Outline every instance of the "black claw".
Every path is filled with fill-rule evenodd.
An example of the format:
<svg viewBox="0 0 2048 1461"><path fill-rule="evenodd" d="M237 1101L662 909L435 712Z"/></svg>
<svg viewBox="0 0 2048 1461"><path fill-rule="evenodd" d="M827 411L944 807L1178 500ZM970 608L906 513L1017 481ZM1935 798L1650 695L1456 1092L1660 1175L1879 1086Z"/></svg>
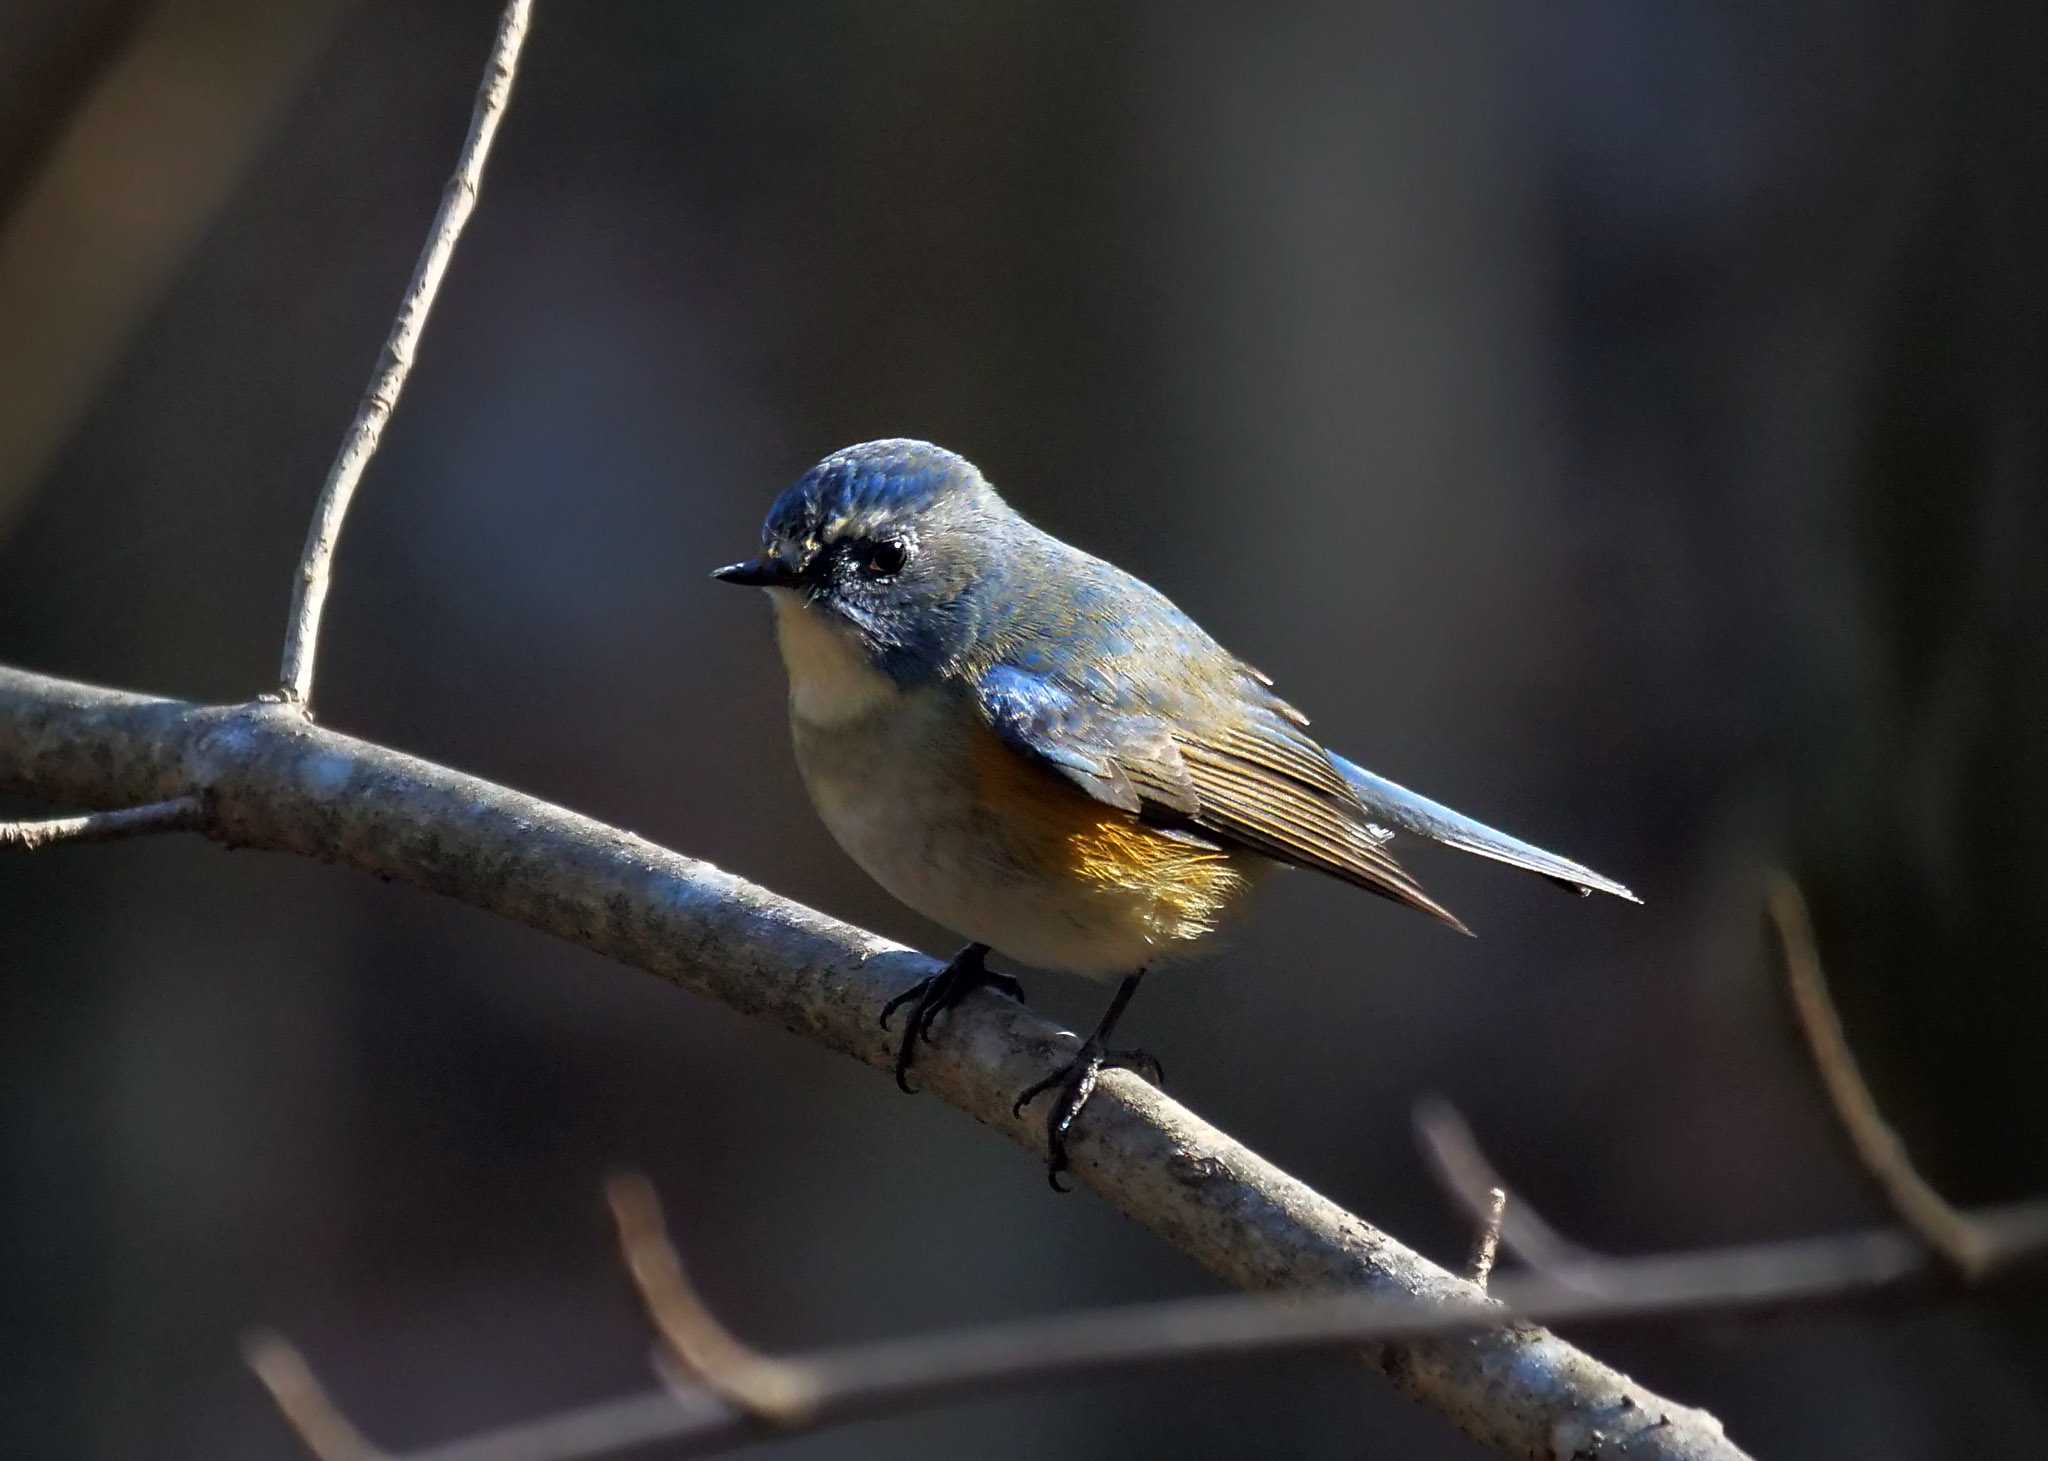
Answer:
<svg viewBox="0 0 2048 1461"><path fill-rule="evenodd" d="M1066 1142L1072 1127L1093 1094L1103 1070L1122 1069L1144 1076L1149 1069L1155 1079L1164 1074L1157 1060L1142 1050L1106 1050L1091 1038L1070 1062L1025 1089L1013 1103L1012 1116L1020 1116L1027 1105L1039 1095L1056 1088L1059 1093L1047 1117L1048 1180L1054 1191L1065 1193L1072 1189L1061 1184L1059 1175L1070 1168Z"/></svg>
<svg viewBox="0 0 2048 1461"><path fill-rule="evenodd" d="M1059 1174L1069 1167L1065 1138L1092 1094L1103 1069L1126 1069L1142 1074L1149 1067L1156 1081L1163 1080L1163 1069L1157 1060L1140 1050L1106 1048L1106 1043L1145 974L1141 969L1123 980L1101 1020L1070 1062L1023 1090L1013 1104L1012 1117L1020 1116L1028 1103L1047 1090L1058 1088L1059 1094L1047 1118L1048 1181L1056 1192L1070 1191L1059 1182Z"/></svg>
<svg viewBox="0 0 2048 1461"><path fill-rule="evenodd" d="M963 948L939 974L925 978L893 996L884 1006L879 1023L888 1030L890 1017L901 1005L913 1005L900 1038L894 1071L896 1083L904 1094L917 1093L907 1080L919 1039L932 1044L934 1026L938 1018L978 986L992 985L1021 1000L1021 990L1013 978L990 973L983 965L988 946L976 944Z"/></svg>
<svg viewBox="0 0 2048 1461"><path fill-rule="evenodd" d="M943 980L942 975L924 978L893 997L885 1004L880 1020L883 1029L888 1030L891 1016L903 1004L915 1002L907 1021L899 1047L894 1073L896 1083L903 1094L917 1094L906 1078L911 1061L914 1039L926 1015L927 1007Z"/></svg>
<svg viewBox="0 0 2048 1461"><path fill-rule="evenodd" d="M932 976L919 981L888 1000L882 1010L879 1023L884 1030L888 1030L890 1018L900 1006L921 996L935 980Z"/></svg>
<svg viewBox="0 0 2048 1461"><path fill-rule="evenodd" d="M1020 1093L1013 1103L1012 1118L1021 1117L1026 1106L1039 1095L1066 1080L1074 1068L1071 1063L1062 1067L1052 1075L1035 1082Z"/></svg>

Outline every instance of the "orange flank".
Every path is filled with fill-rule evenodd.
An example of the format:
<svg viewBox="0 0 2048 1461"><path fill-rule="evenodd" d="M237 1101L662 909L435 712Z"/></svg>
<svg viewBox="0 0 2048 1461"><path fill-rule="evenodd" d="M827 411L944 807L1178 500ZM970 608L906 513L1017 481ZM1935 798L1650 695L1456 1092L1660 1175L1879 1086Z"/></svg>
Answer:
<svg viewBox="0 0 2048 1461"><path fill-rule="evenodd" d="M1150 943L1197 940L1214 931L1226 910L1248 886L1251 857L1194 845L1149 828L1133 815L1095 800L1056 771L1034 762L988 731L975 736L973 757L979 805L992 813L1015 860L1033 869L1064 873L1077 887L1094 890L1111 906L1122 905Z"/></svg>

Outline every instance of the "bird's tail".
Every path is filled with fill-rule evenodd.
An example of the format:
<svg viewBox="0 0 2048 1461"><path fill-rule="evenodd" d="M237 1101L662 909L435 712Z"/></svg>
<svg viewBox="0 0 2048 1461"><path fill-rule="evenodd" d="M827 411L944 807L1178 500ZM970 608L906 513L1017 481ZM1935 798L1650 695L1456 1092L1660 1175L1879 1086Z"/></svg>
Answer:
<svg viewBox="0 0 2048 1461"><path fill-rule="evenodd" d="M1642 902L1626 887L1579 864L1508 835L1353 764L1331 752L1330 759L1375 820L1392 829L1413 833L1450 847L1527 870L1582 895L1596 890L1636 903Z"/></svg>

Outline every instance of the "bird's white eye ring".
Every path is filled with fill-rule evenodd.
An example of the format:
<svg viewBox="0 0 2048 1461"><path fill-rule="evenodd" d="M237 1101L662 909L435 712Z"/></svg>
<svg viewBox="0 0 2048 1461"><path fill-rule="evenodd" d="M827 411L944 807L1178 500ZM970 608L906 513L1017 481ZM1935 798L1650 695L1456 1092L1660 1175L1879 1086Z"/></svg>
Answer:
<svg viewBox="0 0 2048 1461"><path fill-rule="evenodd" d="M907 560L908 554L907 546L901 539L881 539L870 546L862 565L862 573L873 580L891 577L902 570Z"/></svg>

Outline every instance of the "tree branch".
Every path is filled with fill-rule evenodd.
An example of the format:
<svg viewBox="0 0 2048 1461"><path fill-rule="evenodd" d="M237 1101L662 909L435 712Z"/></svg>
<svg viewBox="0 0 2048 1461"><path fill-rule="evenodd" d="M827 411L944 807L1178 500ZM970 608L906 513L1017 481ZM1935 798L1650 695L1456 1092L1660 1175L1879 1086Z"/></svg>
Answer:
<svg viewBox="0 0 2048 1461"><path fill-rule="evenodd" d="M1441 1097L1429 1097L1417 1103L1412 1118L1419 1143L1440 1184L1473 1220L1483 1226L1490 1224L1495 1191L1505 1194L1505 1210L1499 1223L1499 1243L1523 1263L1542 1272L1591 1275L1609 1260L1607 1255L1585 1247L1557 1232L1521 1194L1513 1189L1488 1160L1461 1113Z"/></svg>
<svg viewBox="0 0 2048 1461"><path fill-rule="evenodd" d="M1465 1276L1473 1285L1483 1291L1487 1289L1498 1257L1508 1199L1505 1188L1494 1186L1488 1190L1487 1210L1475 1237Z"/></svg>
<svg viewBox="0 0 2048 1461"><path fill-rule="evenodd" d="M566 939L886 1070L896 1053L877 1021L886 998L938 967L933 961L686 856L511 790L324 729L280 705L197 707L0 667L0 789L82 806L126 805L199 791L209 798L208 835L227 844L291 852L400 879ZM1075 1176L1226 1281L1249 1290L1344 1289L1425 1305L1473 1303L1480 1292L1266 1162L1127 1072L1106 1074L1070 1143ZM1395 1385L1482 1442L1515 1456L1548 1456L1593 1448L1595 1433L1636 1459L1741 1457L1712 1416L1663 1399L1543 1329L1519 1327L1454 1338L1432 1335L1367 1343L1363 1352ZM923 1088L1042 1156L1043 1123L1011 1114L1012 1094L1076 1048L1076 1037L1023 1008L984 993L962 1003L941 1042L920 1053Z"/></svg>
<svg viewBox="0 0 2048 1461"><path fill-rule="evenodd" d="M1217 1296L1080 1312L780 1358L746 1354L777 1371L803 1405L780 1414L774 1430L716 1384L679 1382L663 1392L615 1399L404 1455L401 1461L589 1461L659 1442L666 1457L690 1457L729 1451L754 1442L1014 1388L1221 1358L1335 1350L1426 1336L1528 1332L1500 1329L1523 1320L1613 1322L1687 1314L1756 1312L1789 1304L1850 1302L1940 1276L1914 1234L1889 1229L1645 1258L1601 1260L1587 1277L1523 1273L1500 1278L1490 1298L1475 1291L1448 1299L1365 1293ZM299 1408L290 1418L320 1461L351 1461L362 1453L338 1448L337 1435L366 1446L293 1351L273 1364L290 1382L264 1381ZM1993 1244L2014 1263L2048 1255L2048 1201L1989 1210L1978 1217ZM1685 1423L1640 1390L1633 1431L1608 1432L1618 1455L1669 1454L1644 1444ZM1587 1444L1529 1453L1546 1456L1607 1454L1597 1437ZM701 1307L691 1325L707 1324L738 1346Z"/></svg>
<svg viewBox="0 0 2048 1461"><path fill-rule="evenodd" d="M503 13L473 109L469 130L373 376L323 484L301 556L280 670L280 694L287 703L306 705L310 699L320 623L331 581L332 561L350 502L406 382L429 314L460 235L477 201L484 165L510 93L529 19L530 0L510 0Z"/></svg>
<svg viewBox="0 0 2048 1461"><path fill-rule="evenodd" d="M186 795L144 805L97 812L80 816L0 823L0 850L34 851L57 843L113 841L133 836L199 829L203 816L203 801L197 795Z"/></svg>
<svg viewBox="0 0 2048 1461"><path fill-rule="evenodd" d="M1850 1046L1822 970L1805 898L1789 875L1774 874L1767 890L1767 907L1780 939L1787 989L1799 1025L1835 1113L1860 1162L1899 1218L1966 1281L1975 1282L1987 1273L1999 1255L1985 1235L1919 1174L1897 1133L1884 1118Z"/></svg>
<svg viewBox="0 0 2048 1461"><path fill-rule="evenodd" d="M383 1454L370 1444L336 1405L300 1352L279 1334L259 1330L243 1337L243 1357L314 1461L377 1461Z"/></svg>
<svg viewBox="0 0 2048 1461"><path fill-rule="evenodd" d="M688 1280L680 1259L666 1235L659 1200L650 1182L640 1174L617 1175L607 1185L607 1195L619 1233L622 1257L656 1329L677 1364L709 1390L745 1414L782 1428L798 1427L807 1420L817 1404L807 1373L770 1358L737 1339L722 1325Z"/></svg>

